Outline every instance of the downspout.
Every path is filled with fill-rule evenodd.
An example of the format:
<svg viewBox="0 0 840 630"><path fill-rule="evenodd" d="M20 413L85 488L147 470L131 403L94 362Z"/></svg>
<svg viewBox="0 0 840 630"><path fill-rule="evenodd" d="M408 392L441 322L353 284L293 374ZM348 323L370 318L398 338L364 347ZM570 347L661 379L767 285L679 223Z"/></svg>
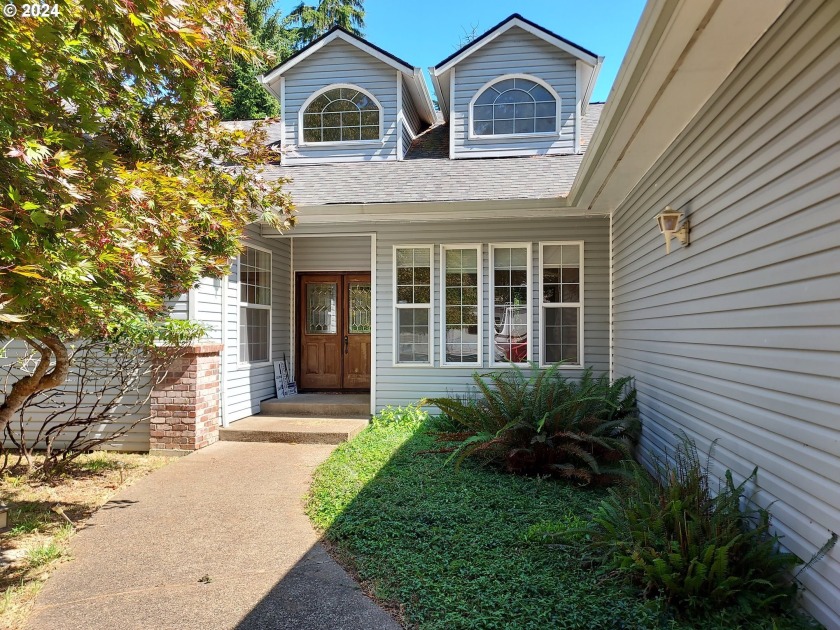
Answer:
<svg viewBox="0 0 840 630"><path fill-rule="evenodd" d="M221 294L221 339L223 347L221 352L220 363L220 390L219 394L220 412L220 424L223 428L228 426L227 402L227 383L228 333L228 303L229 281L230 276L226 275L221 280L222 293Z"/></svg>

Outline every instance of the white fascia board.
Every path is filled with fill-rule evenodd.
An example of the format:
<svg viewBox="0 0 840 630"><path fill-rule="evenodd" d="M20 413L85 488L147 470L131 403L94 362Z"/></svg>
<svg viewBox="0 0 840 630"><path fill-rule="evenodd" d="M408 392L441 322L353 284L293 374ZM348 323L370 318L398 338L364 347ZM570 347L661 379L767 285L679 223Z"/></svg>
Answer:
<svg viewBox="0 0 840 630"><path fill-rule="evenodd" d="M434 124L436 120L436 116L433 101L421 69L422 68L416 67L411 75L405 74L404 80L415 103L418 107L418 113L422 119L430 125ZM405 79L410 79L407 83Z"/></svg>
<svg viewBox="0 0 840 630"><path fill-rule="evenodd" d="M581 115L585 115L595 87L597 79L603 64L604 57L599 55L596 65L588 68L584 65L581 69L581 76L583 77L585 84L581 86L583 90L581 98Z"/></svg>
<svg viewBox="0 0 840 630"><path fill-rule="evenodd" d="M348 35L342 31L338 30L331 34L281 65L277 67L262 79L262 82L267 83L273 82L276 78L324 47L337 39L341 39L397 70L410 74L414 73L414 68L403 64L396 61L387 55L361 41Z"/></svg>
<svg viewBox="0 0 840 630"><path fill-rule="evenodd" d="M515 17L491 34L485 37L443 65L434 69L433 74L440 75L447 71L513 27L518 27L592 66L598 65L598 57L584 52L563 40L553 36Z"/></svg>
<svg viewBox="0 0 840 630"><path fill-rule="evenodd" d="M437 76L434 67L429 67L428 70L434 86L435 92L438 98L438 105L445 121L449 121L449 104L448 106L449 96L442 90L442 84L448 84L448 77Z"/></svg>

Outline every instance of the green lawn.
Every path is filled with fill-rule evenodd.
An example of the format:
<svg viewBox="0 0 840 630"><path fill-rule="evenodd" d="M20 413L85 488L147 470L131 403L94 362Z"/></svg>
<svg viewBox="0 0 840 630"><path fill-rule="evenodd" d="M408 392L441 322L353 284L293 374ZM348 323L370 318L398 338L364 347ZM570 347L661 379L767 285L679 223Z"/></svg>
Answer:
<svg viewBox="0 0 840 630"><path fill-rule="evenodd" d="M406 624L423 628L609 629L652 628L757 629L813 627L801 620L749 617L728 611L694 625L672 618L660 601L646 602L616 579L582 563L578 550L524 542L528 527L546 521L586 519L603 494L552 480L514 477L467 463L458 471L446 463L446 455L421 453L436 447L422 422L375 423L351 442L341 445L317 471L308 505L309 515L344 560L350 563L376 597L401 607Z"/></svg>

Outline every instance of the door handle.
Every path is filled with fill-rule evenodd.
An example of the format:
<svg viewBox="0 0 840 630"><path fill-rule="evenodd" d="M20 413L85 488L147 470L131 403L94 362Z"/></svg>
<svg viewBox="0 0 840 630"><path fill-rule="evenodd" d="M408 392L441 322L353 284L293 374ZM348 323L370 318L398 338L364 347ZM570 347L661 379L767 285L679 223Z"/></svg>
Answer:
<svg viewBox="0 0 840 630"><path fill-rule="evenodd" d="M344 339L344 352L346 355L349 351L349 336L345 334Z"/></svg>

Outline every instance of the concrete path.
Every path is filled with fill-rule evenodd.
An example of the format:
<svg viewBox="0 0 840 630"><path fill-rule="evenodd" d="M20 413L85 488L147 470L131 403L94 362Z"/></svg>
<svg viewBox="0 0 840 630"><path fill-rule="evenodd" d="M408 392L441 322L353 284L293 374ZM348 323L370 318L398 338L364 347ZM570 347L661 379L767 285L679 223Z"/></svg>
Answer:
<svg viewBox="0 0 840 630"><path fill-rule="evenodd" d="M222 442L167 465L116 496L72 539L72 561L60 566L38 595L28 628L58 630L200 629L395 630L401 626L362 593L356 583L325 552L302 509L302 498L308 487L312 470L329 455L332 446Z"/></svg>

